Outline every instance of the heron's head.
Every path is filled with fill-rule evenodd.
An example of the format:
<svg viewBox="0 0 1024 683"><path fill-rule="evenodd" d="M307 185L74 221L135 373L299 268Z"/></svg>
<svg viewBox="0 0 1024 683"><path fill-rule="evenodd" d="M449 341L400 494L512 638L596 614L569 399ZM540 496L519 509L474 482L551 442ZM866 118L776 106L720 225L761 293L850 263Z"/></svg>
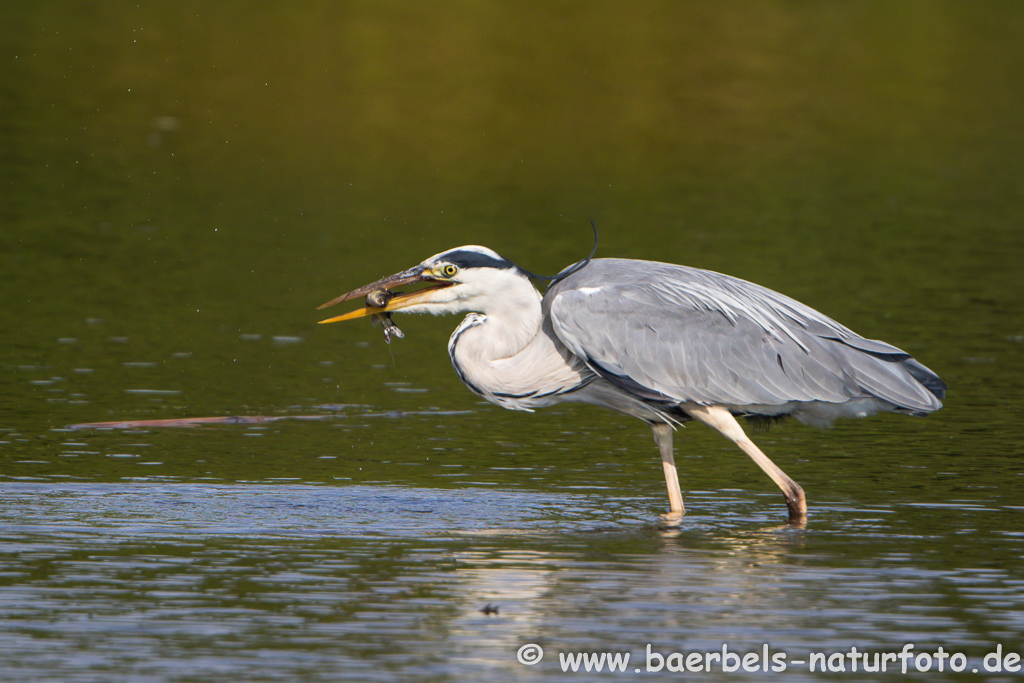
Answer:
<svg viewBox="0 0 1024 683"><path fill-rule="evenodd" d="M346 293L320 306L322 308L359 298L381 289L392 290L401 287L423 283L429 286L407 292L396 292L382 308L368 306L320 322L327 323L347 320L382 312L431 313L436 315L465 312L489 313L496 308L525 303L539 302L540 295L530 282L528 275L514 264L486 247L476 246L463 246L434 255L416 266Z"/></svg>

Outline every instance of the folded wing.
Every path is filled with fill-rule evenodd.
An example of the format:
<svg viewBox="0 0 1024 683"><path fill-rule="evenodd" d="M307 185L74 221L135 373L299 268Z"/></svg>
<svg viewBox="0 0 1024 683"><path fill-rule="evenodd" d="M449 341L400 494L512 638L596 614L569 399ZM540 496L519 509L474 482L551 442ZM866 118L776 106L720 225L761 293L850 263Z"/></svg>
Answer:
<svg viewBox="0 0 1024 683"><path fill-rule="evenodd" d="M946 386L936 375L901 350L883 342L865 339L813 309L764 287L718 273L669 264L619 259L599 259L554 285L544 298L556 336L597 373L637 397L658 401L685 402L741 408L745 406L778 406L792 402L844 403L857 398L877 398L904 412L925 413L940 409Z"/></svg>

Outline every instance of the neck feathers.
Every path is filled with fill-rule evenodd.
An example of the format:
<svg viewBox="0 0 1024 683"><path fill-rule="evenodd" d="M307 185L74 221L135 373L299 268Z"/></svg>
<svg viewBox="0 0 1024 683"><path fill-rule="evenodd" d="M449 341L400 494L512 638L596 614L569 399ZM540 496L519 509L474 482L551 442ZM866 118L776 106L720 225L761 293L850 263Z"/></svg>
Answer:
<svg viewBox="0 0 1024 683"><path fill-rule="evenodd" d="M533 296L522 296L522 292L503 297L500 303L489 307L486 314L469 314L453 333L449 345L449 352L455 371L470 390L488 400L510 409L528 410L562 400L560 396L588 383L592 378L591 373L556 340L549 326L542 326L541 296L524 280Z"/></svg>
<svg viewBox="0 0 1024 683"><path fill-rule="evenodd" d="M504 287L500 296L490 298L482 314L473 313L466 317L453 334L449 343L449 352L454 356L457 348L461 355L475 363L494 361L514 356L525 348L540 332L542 318L541 296L527 279L515 278Z"/></svg>

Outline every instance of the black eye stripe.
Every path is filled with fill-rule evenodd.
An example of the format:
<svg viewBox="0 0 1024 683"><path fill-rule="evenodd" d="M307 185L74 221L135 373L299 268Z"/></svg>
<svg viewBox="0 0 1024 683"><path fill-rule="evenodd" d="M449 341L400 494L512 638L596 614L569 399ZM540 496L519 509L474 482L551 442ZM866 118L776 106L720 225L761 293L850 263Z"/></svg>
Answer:
<svg viewBox="0 0 1024 683"><path fill-rule="evenodd" d="M496 258L489 255L473 251L456 251L445 255L444 261L460 268L486 268L507 269L517 267L512 262L500 257Z"/></svg>

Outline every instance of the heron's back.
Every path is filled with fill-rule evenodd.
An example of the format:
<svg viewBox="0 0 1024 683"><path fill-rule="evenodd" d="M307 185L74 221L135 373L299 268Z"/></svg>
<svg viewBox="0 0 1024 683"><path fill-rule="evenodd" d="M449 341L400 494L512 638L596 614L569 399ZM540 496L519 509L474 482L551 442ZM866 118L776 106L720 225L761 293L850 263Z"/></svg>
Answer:
<svg viewBox="0 0 1024 683"><path fill-rule="evenodd" d="M727 275L679 265L624 259L598 259L550 287L542 303L558 338L598 374L630 394L654 402L726 405L740 412L787 413L824 423L837 416L866 414L882 409L922 414L939 409L947 386L937 375L903 351L887 343L864 338L816 310L770 289Z"/></svg>

